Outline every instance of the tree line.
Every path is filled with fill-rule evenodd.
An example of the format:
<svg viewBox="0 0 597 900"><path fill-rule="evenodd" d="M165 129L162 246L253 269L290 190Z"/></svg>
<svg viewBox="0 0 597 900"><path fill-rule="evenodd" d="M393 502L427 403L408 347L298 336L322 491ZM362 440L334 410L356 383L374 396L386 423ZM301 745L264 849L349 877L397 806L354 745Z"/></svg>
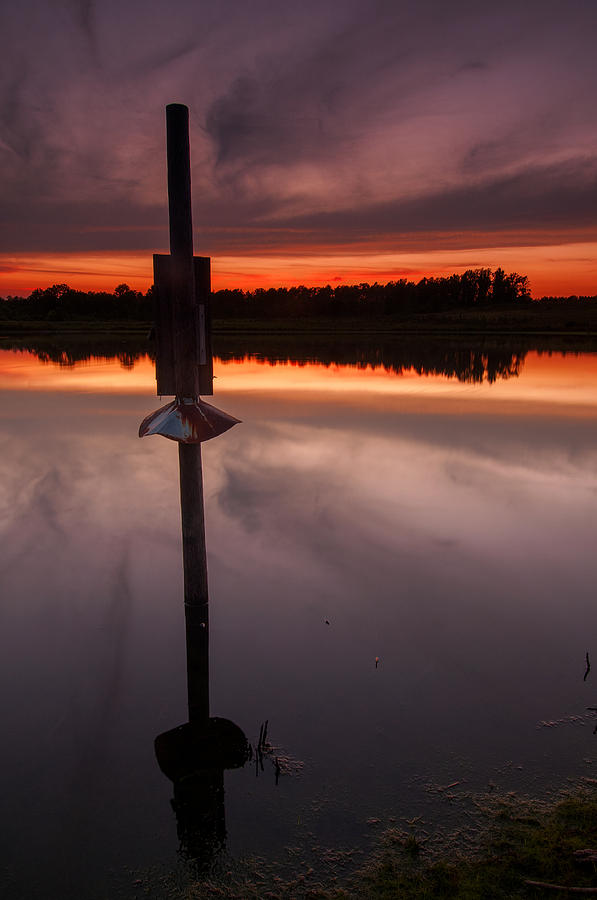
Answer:
<svg viewBox="0 0 597 900"><path fill-rule="evenodd" d="M597 297L542 298L538 301L532 301L528 277L515 272L507 274L501 267L495 270L479 268L443 277L423 278L417 282L402 279L384 283L313 287L299 286L251 290L224 289L212 292L212 314L215 319L261 319L311 317L398 317L449 311L517 307L539 303L551 305L565 301L597 300ZM0 320L27 321L122 321L151 322L154 317L154 286L144 293L136 291L124 283L117 286L113 293L75 290L66 284L56 284L44 289L36 289L27 297L10 296L0 299Z"/></svg>
<svg viewBox="0 0 597 900"><path fill-rule="evenodd" d="M348 285L259 289L249 292L238 290L221 290L214 294L213 312L216 317L238 317L337 316L369 316L404 315L470 308L519 304L531 300L528 277L517 273L507 273L500 267L494 271L490 269L476 269L444 277L423 278L417 283L403 279L384 283Z"/></svg>
<svg viewBox="0 0 597 900"><path fill-rule="evenodd" d="M225 289L212 293L213 314L216 318L322 316L370 316L406 314L464 308L518 304L531 299L528 277L500 269L468 269L465 273L436 278L423 278L417 283L403 279L386 283L309 287L303 286L251 290ZM27 297L9 296L0 300L0 319L22 321L115 320L152 321L154 286L145 293L135 291L124 283L117 286L113 292L80 291L63 284L56 284L44 289L36 289Z"/></svg>
<svg viewBox="0 0 597 900"><path fill-rule="evenodd" d="M0 320L57 322L64 321L151 321L153 317L152 287L146 294L135 291L124 283L117 286L113 293L75 290L66 284L56 284L44 289L36 289L28 297L10 296L0 299Z"/></svg>

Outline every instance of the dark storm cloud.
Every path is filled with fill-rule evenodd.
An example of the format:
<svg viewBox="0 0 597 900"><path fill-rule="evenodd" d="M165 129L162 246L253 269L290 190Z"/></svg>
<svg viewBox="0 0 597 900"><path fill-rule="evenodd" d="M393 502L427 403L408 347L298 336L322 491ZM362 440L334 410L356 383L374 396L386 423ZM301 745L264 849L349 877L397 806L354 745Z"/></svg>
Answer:
<svg viewBox="0 0 597 900"><path fill-rule="evenodd" d="M95 52L97 51L97 44L95 26L95 5L94 0L70 0L70 5L73 12L73 16L80 28L91 49Z"/></svg>
<svg viewBox="0 0 597 900"><path fill-rule="evenodd" d="M453 107L457 107L459 98L475 87L478 76L493 70L498 74L502 89L513 89L503 71L511 60L525 53L532 60L534 51L528 47L528 31L533 19L532 9L510 11L510 17L477 11L472 3L451 4L449 12L436 3L423 3L417 8L378 3L376 7L362 8L349 20L322 33L315 28L307 45L300 44L279 55L274 48L254 60L253 65L225 87L206 111L206 129L214 143L218 163L242 163L246 168L263 162L277 163L309 153L315 158L323 158L362 136L375 140L380 117L398 127L417 117L439 114L453 89ZM550 32L543 16L539 32L543 38ZM516 107L515 92L508 100ZM480 103L473 110L482 112Z"/></svg>
<svg viewBox="0 0 597 900"><path fill-rule="evenodd" d="M398 23L394 20L387 23L385 40L379 40L379 23L374 19L366 23L359 18L322 34L315 30L309 43L281 56L273 50L256 61L251 73L238 76L212 104L206 114L206 128L215 145L217 162L241 163L245 168L257 162L277 163L288 158L295 159L308 155L317 158L325 155L355 129L355 125L342 121L348 96L358 101L358 85L376 84L409 53L393 41L399 37ZM411 77L407 71L401 78Z"/></svg>
<svg viewBox="0 0 597 900"><path fill-rule="evenodd" d="M594 226L597 206L597 159L525 170L515 175L406 200L368 205L364 203L347 213L345 209L290 217L276 212L271 204L237 201L234 226L229 226L229 208L223 209L217 204L202 210L202 220L194 219L205 252L212 252L219 247L249 251L282 249L292 244L306 250L339 243L339 236L345 245L356 245L365 238L382 241L392 235L421 235L430 230L480 232L513 228L531 230L540 223L543 228L565 227L572 220L577 228ZM97 204L92 208L56 204L39 209L36 223L28 221L26 210L15 207L0 226L0 238L4 248L15 251L24 244L31 250L60 252L66 238L71 248L79 251L112 250L116 242L121 248L151 250L164 241L167 211L161 206L130 210L125 225L121 222L117 207ZM57 227L62 222L68 222L68 226Z"/></svg>
<svg viewBox="0 0 597 900"><path fill-rule="evenodd" d="M280 116L272 106L268 91L256 80L245 76L236 80L227 94L214 102L207 115L206 128L215 145L217 163L240 161L246 166L257 160L263 162L293 153L301 155L316 139L323 129L323 120L321 116L313 115L307 117L294 115Z"/></svg>
<svg viewBox="0 0 597 900"><path fill-rule="evenodd" d="M512 226L527 227L540 222L544 225L562 225L573 219L578 226L595 224L597 204L597 157L550 166L530 168L510 176L448 190L409 200L361 207L347 215L344 211L318 214L277 221L281 228L292 226L308 240L310 234L334 235L341 227L347 238L375 234L379 235L410 230L427 230L432 222L437 229L466 229L479 230Z"/></svg>

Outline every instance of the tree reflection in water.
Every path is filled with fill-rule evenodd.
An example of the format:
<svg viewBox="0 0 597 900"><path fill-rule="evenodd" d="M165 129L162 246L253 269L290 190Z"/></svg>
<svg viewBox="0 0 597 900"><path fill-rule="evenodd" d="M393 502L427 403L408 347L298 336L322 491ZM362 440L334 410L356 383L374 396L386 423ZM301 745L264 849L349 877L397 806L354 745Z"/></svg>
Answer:
<svg viewBox="0 0 597 900"><path fill-rule="evenodd" d="M520 376L528 350L542 348L528 341L500 343L494 339L478 340L412 336L394 338L341 335L336 337L323 335L281 336L254 335L249 337L221 336L214 336L215 356L224 362L254 359L269 363L320 364L326 366L381 367L387 372L399 375L412 371L420 375L444 376L468 383L488 383ZM14 340L5 344L7 349L19 349L34 353L41 361L67 367L92 359L117 359L124 368L130 368L141 358L156 359L152 342L139 338L121 340L102 338L91 339L65 338L59 341L40 338L28 340Z"/></svg>

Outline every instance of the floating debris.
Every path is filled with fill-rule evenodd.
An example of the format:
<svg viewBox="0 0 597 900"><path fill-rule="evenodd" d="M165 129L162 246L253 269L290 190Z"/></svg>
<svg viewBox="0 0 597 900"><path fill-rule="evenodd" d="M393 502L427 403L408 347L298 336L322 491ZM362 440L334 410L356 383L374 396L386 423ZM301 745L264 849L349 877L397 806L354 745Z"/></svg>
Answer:
<svg viewBox="0 0 597 900"><path fill-rule="evenodd" d="M426 790L431 793L436 793L444 795L450 799L452 799L454 795L448 794L450 790L466 782L466 779L459 779L461 780L456 780L446 785L440 785L433 783L428 783L426 786Z"/></svg>
<svg viewBox="0 0 597 900"><path fill-rule="evenodd" d="M281 775L299 775L304 767L304 762L303 762L288 755L281 754L276 757Z"/></svg>
<svg viewBox="0 0 597 900"><path fill-rule="evenodd" d="M586 670L584 676L583 681L587 681L586 680L591 668L590 663L589 657L589 653L587 651L586 656Z"/></svg>
<svg viewBox="0 0 597 900"><path fill-rule="evenodd" d="M596 707L587 707L591 714L581 715L569 715L556 720L542 720L537 723L537 728L551 728L572 725L579 725L584 726L589 721L594 720L597 709Z"/></svg>

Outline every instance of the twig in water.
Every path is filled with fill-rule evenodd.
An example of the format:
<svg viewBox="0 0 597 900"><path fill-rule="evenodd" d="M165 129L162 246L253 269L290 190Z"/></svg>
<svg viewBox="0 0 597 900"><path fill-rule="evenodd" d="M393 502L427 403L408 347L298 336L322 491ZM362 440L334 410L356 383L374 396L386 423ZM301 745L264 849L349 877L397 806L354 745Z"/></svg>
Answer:
<svg viewBox="0 0 597 900"><path fill-rule="evenodd" d="M255 750L256 775L258 776L260 769L263 773L264 769L263 757L272 751L267 741L268 719L260 726L259 738Z"/></svg>
<svg viewBox="0 0 597 900"><path fill-rule="evenodd" d="M525 885L540 887L548 889L581 894L597 894L597 887L580 887L566 886L531 880L525 880Z"/></svg>
<svg viewBox="0 0 597 900"><path fill-rule="evenodd" d="M587 651L586 656L586 670L584 676L583 681L587 681L586 680L591 668L589 658L589 654Z"/></svg>

